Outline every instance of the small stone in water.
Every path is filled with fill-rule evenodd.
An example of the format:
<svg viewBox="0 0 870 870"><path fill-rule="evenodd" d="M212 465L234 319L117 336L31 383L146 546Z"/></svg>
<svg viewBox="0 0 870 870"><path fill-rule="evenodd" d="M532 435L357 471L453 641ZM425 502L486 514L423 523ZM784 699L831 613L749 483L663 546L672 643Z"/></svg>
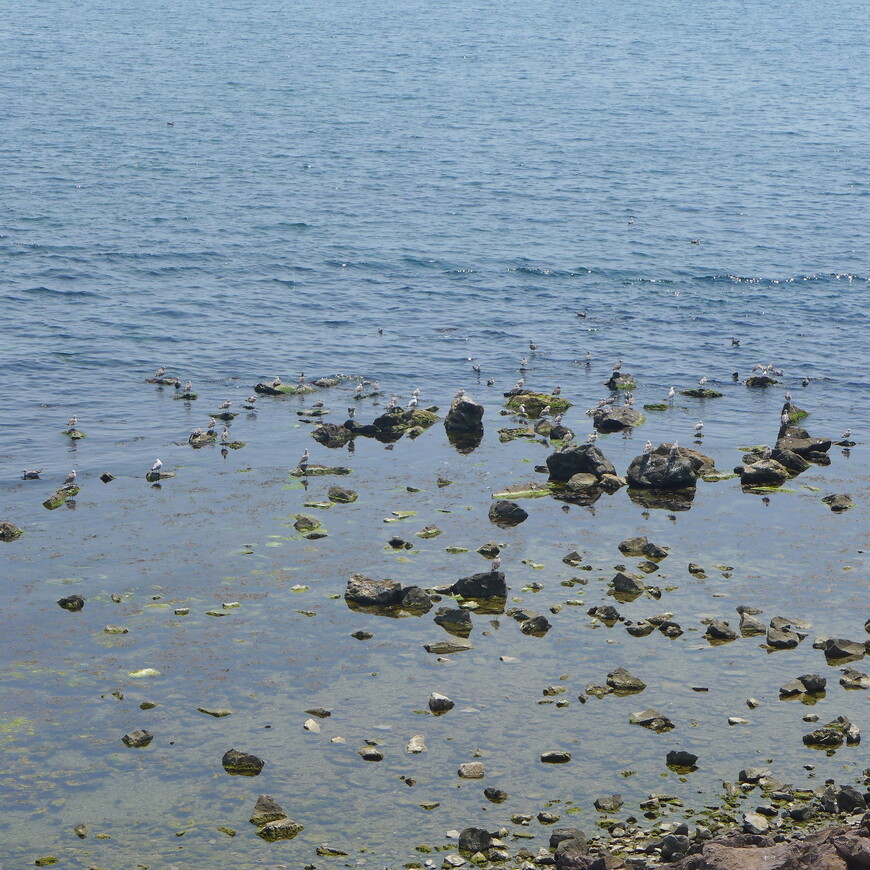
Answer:
<svg viewBox="0 0 870 870"><path fill-rule="evenodd" d="M484 778L484 763L479 761L461 763L458 769L458 774L460 778L475 779Z"/></svg>
<svg viewBox="0 0 870 870"><path fill-rule="evenodd" d="M313 733L320 733L321 729L320 724L315 720L309 717L303 724L304 729Z"/></svg>

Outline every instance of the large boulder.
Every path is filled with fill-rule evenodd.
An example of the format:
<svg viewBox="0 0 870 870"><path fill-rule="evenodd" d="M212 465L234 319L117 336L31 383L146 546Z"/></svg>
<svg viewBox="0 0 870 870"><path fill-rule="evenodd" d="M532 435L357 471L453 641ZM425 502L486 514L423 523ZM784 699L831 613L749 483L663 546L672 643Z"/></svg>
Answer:
<svg viewBox="0 0 870 870"><path fill-rule="evenodd" d="M487 571L458 579L450 588L451 593L467 599L507 598L507 587L504 573L499 571Z"/></svg>
<svg viewBox="0 0 870 870"><path fill-rule="evenodd" d="M781 486L788 478L789 474L787 468L773 458L760 460L750 465L744 466L741 476L741 485L745 487L772 486Z"/></svg>
<svg viewBox="0 0 870 870"><path fill-rule="evenodd" d="M699 473L714 468L713 460L697 451L686 448L678 448L674 452L669 444L661 444L651 451L634 458L627 469L626 477L630 487L669 490L695 488Z"/></svg>
<svg viewBox="0 0 870 870"><path fill-rule="evenodd" d="M778 439L775 447L780 450L788 450L806 459L828 452L832 444L831 439L806 437L800 437L794 434L794 430L790 428L785 436Z"/></svg>
<svg viewBox="0 0 870 870"><path fill-rule="evenodd" d="M599 479L604 475L616 475L615 467L594 444L584 444L553 453L546 459L550 480L555 481L567 482L576 474L580 473L593 475Z"/></svg>
<svg viewBox="0 0 870 870"><path fill-rule="evenodd" d="M475 432L483 428L482 421L484 410L483 406L468 396L462 395L453 400L444 420L445 430L449 433L464 433Z"/></svg>
<svg viewBox="0 0 870 870"><path fill-rule="evenodd" d="M386 607L400 605L402 598L402 588L399 582L391 579L373 580L360 573L356 573L348 580L344 596L347 601L363 606L372 607Z"/></svg>

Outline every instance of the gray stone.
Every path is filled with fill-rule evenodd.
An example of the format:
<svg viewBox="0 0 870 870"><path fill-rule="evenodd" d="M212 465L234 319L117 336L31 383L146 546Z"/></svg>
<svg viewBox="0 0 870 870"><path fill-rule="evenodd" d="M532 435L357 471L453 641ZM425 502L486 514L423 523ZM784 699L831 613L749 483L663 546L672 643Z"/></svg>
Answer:
<svg viewBox="0 0 870 870"><path fill-rule="evenodd" d="M59 599L57 603L60 607L71 612L81 611L83 608L86 600L80 595L75 594L70 596Z"/></svg>
<svg viewBox="0 0 870 870"><path fill-rule="evenodd" d="M327 494L329 501L336 503L351 503L356 501L358 497L358 492L335 485L329 487Z"/></svg>
<svg viewBox="0 0 870 870"><path fill-rule="evenodd" d="M745 466L741 475L741 485L745 487L770 486L781 486L788 478L788 470L781 464L773 459L762 459L753 464Z"/></svg>
<svg viewBox="0 0 870 870"><path fill-rule="evenodd" d="M346 600L363 606L394 606L401 603L402 592L401 583L390 579L374 580L358 573L353 575L348 581L344 595Z"/></svg>
<svg viewBox="0 0 870 870"><path fill-rule="evenodd" d="M457 771L460 778L473 779L479 779L484 777L484 763L479 761L461 763Z"/></svg>
<svg viewBox="0 0 870 870"><path fill-rule="evenodd" d="M623 800L620 794L600 796L594 800L594 808L601 812L614 813L618 811L623 806Z"/></svg>
<svg viewBox="0 0 870 870"><path fill-rule="evenodd" d="M304 829L302 825L287 817L266 824L257 834L265 840L270 841L284 840L293 838Z"/></svg>
<svg viewBox="0 0 870 870"><path fill-rule="evenodd" d="M766 629L762 622L753 615L743 611L740 615L740 624L739 626L741 634L745 637L758 635L766 633Z"/></svg>
<svg viewBox="0 0 870 870"><path fill-rule="evenodd" d="M148 746L153 740L153 734L147 730L139 729L124 735L121 740L126 746L134 748L143 748Z"/></svg>
<svg viewBox="0 0 870 870"><path fill-rule="evenodd" d="M825 643L823 651L826 659L833 660L847 658L863 657L866 651L864 644L860 642L839 638L828 638Z"/></svg>
<svg viewBox="0 0 870 870"><path fill-rule="evenodd" d="M614 592L629 595L639 595L646 589L645 584L641 581L625 574L619 571L611 581Z"/></svg>
<svg viewBox="0 0 870 870"><path fill-rule="evenodd" d="M459 835L459 849L461 853L472 854L478 852L485 852L491 848L493 844L493 840L491 834L483 828L469 827L462 830Z"/></svg>
<svg viewBox="0 0 870 870"><path fill-rule="evenodd" d="M550 630L551 625L547 618L542 615L535 615L526 620L521 623L520 628L523 633L527 635L532 635L541 636Z"/></svg>
<svg viewBox="0 0 870 870"><path fill-rule="evenodd" d="M451 592L466 599L478 599L505 598L507 594L507 587L504 573L500 571L488 571L479 573L457 580L451 587Z"/></svg>
<svg viewBox="0 0 870 870"><path fill-rule="evenodd" d="M630 724L636 724L657 732L664 732L673 729L674 723L668 717L649 707L649 709L643 711L631 713L629 718Z"/></svg>
<svg viewBox="0 0 870 870"><path fill-rule="evenodd" d="M863 690L870 689L870 675L851 669L847 668L842 670L843 675L838 682L846 689L859 689Z"/></svg>
<svg viewBox="0 0 870 870"><path fill-rule="evenodd" d="M646 687L646 683L639 678L633 675L623 667L619 667L607 674L606 684L616 692L620 694L633 694L643 691Z"/></svg>
<svg viewBox="0 0 870 870"><path fill-rule="evenodd" d="M562 764L570 762L572 757L571 753L567 751L548 751L541 754L540 759L542 763L555 764Z"/></svg>
<svg viewBox="0 0 870 870"><path fill-rule="evenodd" d="M638 536L626 539L618 544L618 548L625 556L638 557L644 555L644 549L649 543L647 536Z"/></svg>
<svg viewBox="0 0 870 870"><path fill-rule="evenodd" d="M472 433L483 429L482 420L485 408L479 403L467 396L464 395L453 400L444 420L445 430L449 433L455 433L459 434Z"/></svg>
<svg viewBox="0 0 870 870"><path fill-rule="evenodd" d="M742 828L745 833L758 835L766 833L770 827L769 822L765 816L758 813L744 813Z"/></svg>
<svg viewBox="0 0 870 870"><path fill-rule="evenodd" d="M557 828L550 832L549 845L549 849L556 849L562 841L571 840L575 840L582 844L584 850L587 846L587 840L582 831L578 828Z"/></svg>
<svg viewBox="0 0 870 870"><path fill-rule="evenodd" d="M638 411L626 406L603 406L595 410L592 415L593 426L598 432L606 433L629 430L641 424L644 420L644 416Z"/></svg>
<svg viewBox="0 0 870 870"><path fill-rule="evenodd" d="M669 766L689 768L694 767L698 759L698 756L690 752L683 750L672 750L667 753L666 762Z"/></svg>
<svg viewBox="0 0 870 870"><path fill-rule="evenodd" d="M423 589L418 586L411 586L402 588L401 606L406 610L418 612L427 612L435 605L431 598Z"/></svg>
<svg viewBox="0 0 870 870"><path fill-rule="evenodd" d="M842 512L855 505L850 495L846 494L834 494L822 498L823 502L828 505L833 512Z"/></svg>
<svg viewBox="0 0 870 870"><path fill-rule="evenodd" d="M437 692L432 692L429 697L428 702L429 709L436 715L445 713L451 710L456 704L447 696Z"/></svg>
<svg viewBox="0 0 870 870"><path fill-rule="evenodd" d="M269 795L260 795L257 800L252 812L250 819L250 823L258 827L280 819L287 818L286 814L280 805Z"/></svg>
<svg viewBox="0 0 870 870"><path fill-rule="evenodd" d="M707 627L705 635L710 642L729 642L737 639L738 633L725 622L718 620L712 620Z"/></svg>
<svg viewBox="0 0 870 870"><path fill-rule="evenodd" d="M443 606L438 608L434 617L435 623L439 625L452 634L462 637L467 637L470 633L472 629L472 620L469 611L461 608L452 608L447 606Z"/></svg>
<svg viewBox="0 0 870 870"><path fill-rule="evenodd" d="M692 488L696 486L698 474L696 465L688 455L681 453L686 448L678 448L676 455L671 455L669 445L662 444L649 453L635 457L631 462L626 473L627 483L631 487L668 490Z"/></svg>
<svg viewBox="0 0 870 870"><path fill-rule="evenodd" d="M661 847L661 856L666 861L671 861L687 853L691 845L691 841L689 837L684 835L671 834L667 834L662 838Z"/></svg>
<svg viewBox="0 0 870 870"><path fill-rule="evenodd" d="M263 768L265 763L262 759L252 754L239 751L235 749L231 749L225 753L222 760L222 765L229 774L240 775L255 776L259 774Z"/></svg>
<svg viewBox="0 0 870 870"><path fill-rule="evenodd" d="M23 534L23 530L12 523L7 521L0 521L0 541L5 542L9 542L19 537Z"/></svg>

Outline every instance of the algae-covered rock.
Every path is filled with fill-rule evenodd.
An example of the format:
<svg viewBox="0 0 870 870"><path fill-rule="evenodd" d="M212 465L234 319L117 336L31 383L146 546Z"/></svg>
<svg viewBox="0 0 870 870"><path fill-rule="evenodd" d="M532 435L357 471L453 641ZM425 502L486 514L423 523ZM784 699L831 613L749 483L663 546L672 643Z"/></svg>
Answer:
<svg viewBox="0 0 870 870"><path fill-rule="evenodd" d="M344 596L346 601L368 607L388 607L400 605L402 596L402 588L399 582L391 579L373 580L357 572L348 580Z"/></svg>
<svg viewBox="0 0 870 870"><path fill-rule="evenodd" d="M70 439L74 441L80 440L86 437L85 433L75 428L70 428L64 431L63 429L63 434Z"/></svg>
<svg viewBox="0 0 870 870"><path fill-rule="evenodd" d="M551 491L548 486L535 482L529 482L508 486L503 490L492 495L492 499L538 498L550 495Z"/></svg>
<svg viewBox="0 0 870 870"><path fill-rule="evenodd" d="M287 395L303 395L317 392L316 388L308 384L285 384L281 383L277 385L263 382L258 384L254 387L254 391L259 394L276 396Z"/></svg>
<svg viewBox="0 0 870 870"><path fill-rule="evenodd" d="M259 796L252 811L250 819L251 824L259 827L278 820L287 818L287 814L274 798L269 795L264 794Z"/></svg>
<svg viewBox="0 0 870 870"><path fill-rule="evenodd" d="M305 466L298 466L289 472L290 476L297 477L321 476L332 475L347 475L352 472L349 468L341 466L331 467L318 464L309 464Z"/></svg>
<svg viewBox="0 0 870 870"><path fill-rule="evenodd" d="M285 840L294 838L304 829L303 825L287 817L273 821L267 824L257 832L257 835L263 839L271 842L279 840Z"/></svg>
<svg viewBox="0 0 870 870"><path fill-rule="evenodd" d="M233 775L255 776L259 774L265 765L264 761L258 757L252 754L239 751L235 749L231 749L226 752L222 759L222 765L227 772Z"/></svg>
<svg viewBox="0 0 870 870"><path fill-rule="evenodd" d="M0 541L5 542L9 542L19 537L23 534L23 530L10 522L6 521L0 521Z"/></svg>
<svg viewBox="0 0 870 870"><path fill-rule="evenodd" d="M510 395L506 404L508 408L514 411L519 411L520 405L524 407L526 416L533 420L540 417L543 410L549 406L549 413L553 415L563 414L573 404L560 396L554 396L550 394L527 392Z"/></svg>
<svg viewBox="0 0 870 870"><path fill-rule="evenodd" d="M337 425L328 423L324 423L312 430L311 435L318 443L329 448L339 448L345 446L353 437L353 432L343 425Z"/></svg>
<svg viewBox="0 0 870 870"><path fill-rule="evenodd" d="M198 449L207 445L216 443L217 439L217 434L212 430L207 431L201 431L197 433L193 433L188 437L188 442L191 447Z"/></svg>
<svg viewBox="0 0 870 870"><path fill-rule="evenodd" d="M183 392L178 392L172 396L173 400L193 401L197 399L198 397L196 393L188 391Z"/></svg>
<svg viewBox="0 0 870 870"><path fill-rule="evenodd" d="M643 405L643 409L646 411L667 411L670 406L667 402L657 402L653 403L648 403Z"/></svg>
<svg viewBox="0 0 870 870"><path fill-rule="evenodd" d="M354 491L337 485L329 486L327 494L327 498L332 502L341 504L345 504L355 502L358 497L358 493Z"/></svg>
<svg viewBox="0 0 870 870"><path fill-rule="evenodd" d="M71 612L77 612L83 609L85 602L84 598L77 594L73 594L73 595L59 599L56 603L62 608Z"/></svg>
<svg viewBox="0 0 870 870"><path fill-rule="evenodd" d="M746 379L745 384L747 387L754 388L760 388L778 384L780 382L774 378L767 375L752 375Z"/></svg>
<svg viewBox="0 0 870 870"><path fill-rule="evenodd" d="M680 394L689 397L703 399L709 399L722 397L724 394L716 390L700 387L696 387L680 391Z"/></svg>
<svg viewBox="0 0 870 870"><path fill-rule="evenodd" d="M299 532L309 532L321 527L321 523L317 518L302 514L297 514L294 524L294 528Z"/></svg>
<svg viewBox="0 0 870 870"><path fill-rule="evenodd" d="M615 371L613 371L610 378L604 384L609 390L632 390L636 388L637 384L632 375Z"/></svg>
<svg viewBox="0 0 870 870"><path fill-rule="evenodd" d="M60 506L69 499L73 498L80 492L80 487L75 485L62 487L42 503L45 508L49 510L54 510Z"/></svg>
<svg viewBox="0 0 870 870"><path fill-rule="evenodd" d="M498 430L499 440L502 443L507 443L514 440L521 439L536 439L536 431L531 427L507 427Z"/></svg>
<svg viewBox="0 0 870 870"><path fill-rule="evenodd" d="M175 472L159 471L150 470L146 473L145 477L147 481L152 483L176 477Z"/></svg>

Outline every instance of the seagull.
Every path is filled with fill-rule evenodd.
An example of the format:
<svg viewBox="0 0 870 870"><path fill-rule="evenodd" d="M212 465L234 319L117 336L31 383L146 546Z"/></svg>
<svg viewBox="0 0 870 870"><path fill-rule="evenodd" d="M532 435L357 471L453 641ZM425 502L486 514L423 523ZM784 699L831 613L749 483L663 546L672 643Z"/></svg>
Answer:
<svg viewBox="0 0 870 870"><path fill-rule="evenodd" d="M461 399L465 396L466 392L464 388L460 388L457 392L455 396L455 399Z"/></svg>
<svg viewBox="0 0 870 870"><path fill-rule="evenodd" d="M363 391L363 383L358 383L354 390L354 394L356 398L360 398Z"/></svg>
<svg viewBox="0 0 870 870"><path fill-rule="evenodd" d="M192 390L192 383L189 379L185 384L183 389L185 393L190 393Z"/></svg>
<svg viewBox="0 0 870 870"><path fill-rule="evenodd" d="M410 409L416 408L418 405L418 401L417 397L412 396L408 403L407 407Z"/></svg>
<svg viewBox="0 0 870 870"><path fill-rule="evenodd" d="M535 342L531 339L529 342L529 350L533 352L537 350L537 346Z"/></svg>
<svg viewBox="0 0 870 870"><path fill-rule="evenodd" d="M298 380L298 384L302 386L305 382L305 377L304 372L300 372L300 373Z"/></svg>
<svg viewBox="0 0 870 870"><path fill-rule="evenodd" d="M494 380L493 378L489 378L487 381L487 386L490 387L494 386Z"/></svg>
<svg viewBox="0 0 870 870"><path fill-rule="evenodd" d="M71 428L75 427L77 424L77 416L74 414L68 421L67 425Z"/></svg>
<svg viewBox="0 0 870 870"><path fill-rule="evenodd" d="M647 440L644 446L643 451L644 454L648 454L651 453L653 449L653 445L651 441Z"/></svg>
<svg viewBox="0 0 870 870"><path fill-rule="evenodd" d="M225 400L220 406L219 404L219 410L226 410L230 408L233 402L229 400Z"/></svg>
<svg viewBox="0 0 870 870"><path fill-rule="evenodd" d="M150 470L152 474L153 473L159 473L163 465L162 461L158 457L154 462Z"/></svg>
<svg viewBox="0 0 870 870"><path fill-rule="evenodd" d="M555 396L559 396L560 395L562 390L560 385L557 385L553 390L551 395Z"/></svg>
<svg viewBox="0 0 870 870"><path fill-rule="evenodd" d="M356 408L352 406L351 406L347 408L347 410L349 419L353 419L355 415L355 412Z"/></svg>
<svg viewBox="0 0 870 870"><path fill-rule="evenodd" d="M739 372L735 371L731 373L731 376L732 380L736 382L739 378Z"/></svg>
<svg viewBox="0 0 870 870"><path fill-rule="evenodd" d="M303 453L298 465L302 467L306 467L309 461L310 455L308 449L306 448Z"/></svg>
<svg viewBox="0 0 870 870"><path fill-rule="evenodd" d="M412 396L417 397L419 397L420 393L420 389L419 388L415 388L412 392Z"/></svg>
<svg viewBox="0 0 870 870"><path fill-rule="evenodd" d="M252 396L247 397L246 401L250 404L254 404L257 400L257 395L255 394L250 395Z"/></svg>
<svg viewBox="0 0 870 870"><path fill-rule="evenodd" d="M708 381L707 377L706 376L702 376L699 380L698 382L700 387L703 388L705 387Z"/></svg>
<svg viewBox="0 0 870 870"><path fill-rule="evenodd" d="M73 485L77 475L77 473L75 469L68 474L63 483L61 487L67 487Z"/></svg>
<svg viewBox="0 0 870 870"><path fill-rule="evenodd" d="M373 390L377 393L380 389L380 384L379 380L374 380L371 385Z"/></svg>
<svg viewBox="0 0 870 870"><path fill-rule="evenodd" d="M501 562L501 558L497 554L493 559L491 563L491 572L494 573L498 571L500 567Z"/></svg>
<svg viewBox="0 0 870 870"><path fill-rule="evenodd" d="M228 443L230 439L230 433L227 427L224 425L221 437L221 443Z"/></svg>
<svg viewBox="0 0 870 870"><path fill-rule="evenodd" d="M553 421L556 425L560 425L562 423L563 415L559 414L554 417L554 421Z"/></svg>
<svg viewBox="0 0 870 870"><path fill-rule="evenodd" d="M618 372L621 370L623 363L622 359L619 359L614 365L612 371L614 372Z"/></svg>
<svg viewBox="0 0 870 870"><path fill-rule="evenodd" d="M589 443L593 443L597 440L598 436L597 432L591 432L587 437L587 442Z"/></svg>
<svg viewBox="0 0 870 870"><path fill-rule="evenodd" d="M521 417L526 415L526 409L524 404L520 404L518 409L518 413Z"/></svg>
<svg viewBox="0 0 870 870"><path fill-rule="evenodd" d="M731 345L732 347L736 347L740 345L740 341L734 337L732 337L731 340Z"/></svg>
<svg viewBox="0 0 870 870"><path fill-rule="evenodd" d="M481 366L472 364L472 367L473 371L478 375L482 374L481 373Z"/></svg>
<svg viewBox="0 0 870 870"><path fill-rule="evenodd" d="M192 432L190 437L197 438L201 437L203 433L201 428L197 427Z"/></svg>
<svg viewBox="0 0 870 870"><path fill-rule="evenodd" d="M39 476L43 469L35 470L29 470L25 469L22 473L22 479L27 480L40 479Z"/></svg>
<svg viewBox="0 0 870 870"><path fill-rule="evenodd" d="M677 455L679 447L678 443L675 439L670 448L669 453L672 457L673 456Z"/></svg>
<svg viewBox="0 0 870 870"><path fill-rule="evenodd" d="M527 367L528 363L527 357L523 357L520 362L520 366L519 367L520 371L525 371Z"/></svg>
<svg viewBox="0 0 870 870"><path fill-rule="evenodd" d="M281 380L279 376L276 376L273 380L272 384L273 388L276 388L282 384Z"/></svg>
<svg viewBox="0 0 870 870"><path fill-rule="evenodd" d="M668 392L668 400L672 402L674 398L676 393L675 389L672 385Z"/></svg>
<svg viewBox="0 0 870 870"><path fill-rule="evenodd" d="M694 426L694 430L697 436L701 436L703 434L704 422L699 420Z"/></svg>
<svg viewBox="0 0 870 870"><path fill-rule="evenodd" d="M312 408L318 409L324 407L324 401L322 400L318 400L312 404Z"/></svg>
<svg viewBox="0 0 870 870"><path fill-rule="evenodd" d="M547 417L551 412L551 407L549 404L541 409L539 416L542 417Z"/></svg>
<svg viewBox="0 0 870 870"><path fill-rule="evenodd" d="M216 427L216 419L212 416L209 421L208 428L210 430L214 430Z"/></svg>
<svg viewBox="0 0 870 870"><path fill-rule="evenodd" d="M585 362L587 363L591 362L592 357L591 353L587 350L585 354Z"/></svg>
<svg viewBox="0 0 870 870"><path fill-rule="evenodd" d="M802 385L803 387L807 387L808 386L810 382L808 378L804 377L802 381Z"/></svg>
<svg viewBox="0 0 870 870"><path fill-rule="evenodd" d="M792 398L792 396L791 392L786 392L785 397L786 402L791 402Z"/></svg>
<svg viewBox="0 0 870 870"><path fill-rule="evenodd" d="M842 439L843 440L847 440L851 438L851 430L852 429L848 428L843 432Z"/></svg>
<svg viewBox="0 0 870 870"><path fill-rule="evenodd" d="M166 371L165 365L158 368L158 369L155 373L154 378L161 378L165 375Z"/></svg>
<svg viewBox="0 0 870 870"><path fill-rule="evenodd" d="M781 415L781 421L782 425L787 426L790 421L790 417L788 411L784 410Z"/></svg>

